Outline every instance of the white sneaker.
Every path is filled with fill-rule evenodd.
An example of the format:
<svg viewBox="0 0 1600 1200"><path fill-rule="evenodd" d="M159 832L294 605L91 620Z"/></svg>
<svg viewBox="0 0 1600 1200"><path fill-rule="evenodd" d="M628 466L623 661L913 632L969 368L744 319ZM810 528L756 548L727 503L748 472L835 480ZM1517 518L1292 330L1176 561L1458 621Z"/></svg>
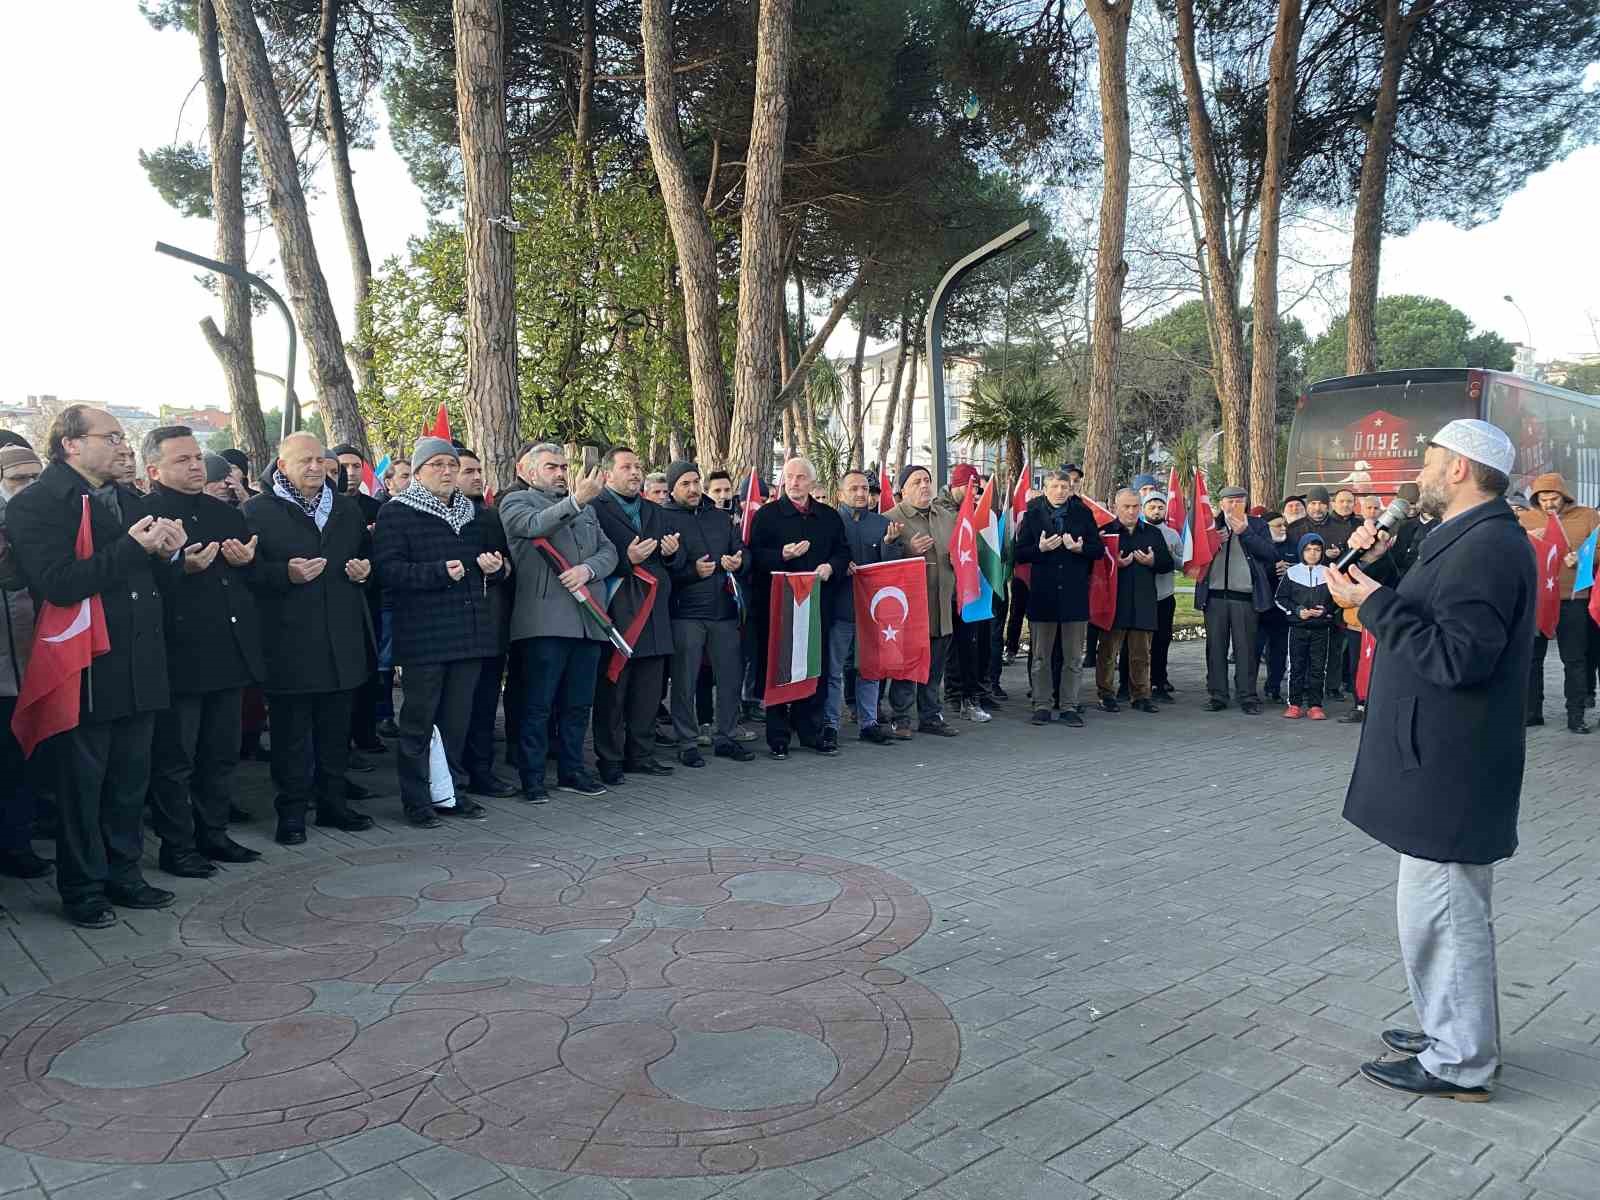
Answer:
<svg viewBox="0 0 1600 1200"><path fill-rule="evenodd" d="M979 723L986 723L992 720L992 715L976 702L967 702L962 705L962 715L972 722Z"/></svg>

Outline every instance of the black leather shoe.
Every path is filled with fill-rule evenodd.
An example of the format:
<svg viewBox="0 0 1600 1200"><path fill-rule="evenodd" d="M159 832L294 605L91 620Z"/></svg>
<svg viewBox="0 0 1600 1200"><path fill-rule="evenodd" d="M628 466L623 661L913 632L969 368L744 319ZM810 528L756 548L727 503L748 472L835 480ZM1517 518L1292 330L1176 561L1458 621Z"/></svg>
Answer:
<svg viewBox="0 0 1600 1200"><path fill-rule="evenodd" d="M324 814L318 813L315 823L318 827L338 829L347 832L361 832L373 828L373 819L366 814L351 810L346 812Z"/></svg>
<svg viewBox="0 0 1600 1200"><path fill-rule="evenodd" d="M218 840L213 841L197 840L196 848L199 854L213 861L237 864L258 861L261 857L260 852L242 845L225 835Z"/></svg>
<svg viewBox="0 0 1600 1200"><path fill-rule="evenodd" d="M1225 710L1229 707L1228 702L1213 698L1208 700L1204 706L1205 711L1210 712L1219 712Z"/></svg>
<svg viewBox="0 0 1600 1200"><path fill-rule="evenodd" d="M591 776L585 775L578 775L558 781L556 790L586 797L595 797L607 794L607 788Z"/></svg>
<svg viewBox="0 0 1600 1200"><path fill-rule="evenodd" d="M599 776L602 783L609 786L616 786L624 783L625 774L621 767L611 766L601 766L598 771Z"/></svg>
<svg viewBox="0 0 1600 1200"><path fill-rule="evenodd" d="M705 759L698 749L691 748L680 752L678 756L679 762L687 768L703 768L706 764Z"/></svg>
<svg viewBox="0 0 1600 1200"><path fill-rule="evenodd" d="M369 773L376 769L375 764L369 759L361 754L353 752L348 755L346 770L358 773Z"/></svg>
<svg viewBox="0 0 1600 1200"><path fill-rule="evenodd" d="M881 724L877 723L861 727L858 735L860 740L879 745L892 745L895 739Z"/></svg>
<svg viewBox="0 0 1600 1200"><path fill-rule="evenodd" d="M1033 711L1030 723L1036 726L1042 726L1051 723L1052 717L1050 710L1045 708L1038 708Z"/></svg>
<svg viewBox="0 0 1600 1200"><path fill-rule="evenodd" d="M1097 706L1100 710L1109 713L1115 713L1120 712L1120 706L1115 699L1108 696L1104 696L1100 698Z"/></svg>
<svg viewBox="0 0 1600 1200"><path fill-rule="evenodd" d="M1074 708L1070 708L1060 711L1059 718L1060 722L1071 728L1081 728L1085 725L1082 715Z"/></svg>
<svg viewBox="0 0 1600 1200"><path fill-rule="evenodd" d="M817 742L812 748L818 753L826 755L835 755L839 753L839 746L836 732L830 728L824 730Z"/></svg>
<svg viewBox="0 0 1600 1200"><path fill-rule="evenodd" d="M183 878L208 878L216 872L215 864L201 855L196 850L187 848L174 848L163 845L158 855L159 869L168 874Z"/></svg>
<svg viewBox="0 0 1600 1200"><path fill-rule="evenodd" d="M916 728L918 733L951 738L959 736L957 731L941 719L933 721L920 722Z"/></svg>
<svg viewBox="0 0 1600 1200"><path fill-rule="evenodd" d="M64 912L68 921L76 926L94 929L108 928L117 922L117 918L111 906L102 900L92 900L78 903L64 905Z"/></svg>
<svg viewBox="0 0 1600 1200"><path fill-rule="evenodd" d="M1135 701L1132 704L1133 709L1142 713L1155 714L1161 710L1149 699L1140 699Z"/></svg>
<svg viewBox="0 0 1600 1200"><path fill-rule="evenodd" d="M142 883L126 887L107 887L107 899L114 905L127 908L149 910L161 909L170 906L176 897L173 892L158 888Z"/></svg>
<svg viewBox="0 0 1600 1200"><path fill-rule="evenodd" d="M0 875L20 879L40 878L50 873L54 868L54 861L37 856L29 848L20 850L0 852Z"/></svg>
<svg viewBox="0 0 1600 1200"><path fill-rule="evenodd" d="M1400 1029L1383 1030L1380 1036L1384 1045L1395 1052L1410 1056L1416 1056L1432 1044L1432 1039L1420 1031Z"/></svg>
<svg viewBox="0 0 1600 1200"><path fill-rule="evenodd" d="M713 752L715 757L732 759L737 762L749 762L754 760L755 754L746 747L734 742L729 742L716 745Z"/></svg>
<svg viewBox="0 0 1600 1200"><path fill-rule="evenodd" d="M476 795L494 798L504 798L519 794L520 789L507 781L495 776L477 780L469 780L464 790Z"/></svg>
<svg viewBox="0 0 1600 1200"><path fill-rule="evenodd" d="M412 826L422 829L433 829L441 827L444 822L432 811L408 815L407 820Z"/></svg>
<svg viewBox="0 0 1600 1200"><path fill-rule="evenodd" d="M1256 701L1246 701L1241 704L1241 710L1244 714L1253 716L1260 715L1262 711L1262 707L1260 703Z"/></svg>
<svg viewBox="0 0 1600 1200"><path fill-rule="evenodd" d="M667 776L673 774L674 767L653 758L648 758L636 763L625 767L625 771L651 776Z"/></svg>
<svg viewBox="0 0 1600 1200"><path fill-rule="evenodd" d="M275 833L275 841L282 845L297 845L304 844L307 839L304 825L300 823L288 823L280 822Z"/></svg>
<svg viewBox="0 0 1600 1200"><path fill-rule="evenodd" d="M1487 1087L1461 1087L1432 1075L1412 1056L1395 1061L1379 1060L1362 1064L1360 1072L1370 1081L1386 1088L1415 1096L1441 1098L1469 1102L1488 1102L1493 1096Z"/></svg>
<svg viewBox="0 0 1600 1200"><path fill-rule="evenodd" d="M1166 688L1157 688L1152 690L1152 698L1166 704L1170 704L1175 703L1175 698L1171 690Z"/></svg>
<svg viewBox="0 0 1600 1200"><path fill-rule="evenodd" d="M489 811L472 800L457 797L455 804L449 807L435 807L433 812L442 818L451 818L465 820L486 820Z"/></svg>
<svg viewBox="0 0 1600 1200"><path fill-rule="evenodd" d="M788 756L788 748L787 743L769 743L769 757L775 760L786 760Z"/></svg>

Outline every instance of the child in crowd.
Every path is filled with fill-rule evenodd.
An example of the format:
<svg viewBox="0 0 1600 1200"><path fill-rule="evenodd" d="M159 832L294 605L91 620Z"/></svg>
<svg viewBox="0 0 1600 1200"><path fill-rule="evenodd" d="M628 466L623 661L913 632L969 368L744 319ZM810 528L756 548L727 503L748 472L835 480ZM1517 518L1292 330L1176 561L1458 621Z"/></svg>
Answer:
<svg viewBox="0 0 1600 1200"><path fill-rule="evenodd" d="M1307 533L1300 538L1297 546L1299 561L1282 575L1276 593L1276 607L1285 615L1290 627L1290 681L1289 704L1282 715L1287 719L1298 719L1304 715L1313 720L1327 720L1323 707L1326 665L1330 638L1333 632L1334 606L1322 563L1324 540L1318 533Z"/></svg>

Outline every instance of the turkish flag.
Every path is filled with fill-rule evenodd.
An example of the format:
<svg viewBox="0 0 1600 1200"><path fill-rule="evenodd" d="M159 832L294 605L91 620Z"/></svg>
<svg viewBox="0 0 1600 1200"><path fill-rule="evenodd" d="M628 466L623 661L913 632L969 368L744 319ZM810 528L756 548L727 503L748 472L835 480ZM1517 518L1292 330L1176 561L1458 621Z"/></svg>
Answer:
<svg viewBox="0 0 1600 1200"><path fill-rule="evenodd" d="M1530 534L1538 565L1538 595L1536 603L1536 623L1539 633L1547 639L1555 637L1559 616L1561 598L1559 584L1562 560L1569 549L1564 531L1556 514L1550 514L1541 538Z"/></svg>
<svg viewBox="0 0 1600 1200"><path fill-rule="evenodd" d="M1119 534L1102 534L1101 539L1108 553L1092 566L1089 596L1089 618L1091 623L1101 630L1110 630L1114 621L1117 604L1117 583Z"/></svg>
<svg viewBox="0 0 1600 1200"><path fill-rule="evenodd" d="M433 426L424 425L423 436L439 437L447 441L452 441L452 435L446 402L441 402L438 407Z"/></svg>
<svg viewBox="0 0 1600 1200"><path fill-rule="evenodd" d="M977 599L981 591L980 572L977 555L977 533L975 517L975 485L968 484L948 547L955 574L956 594L956 606L959 610Z"/></svg>
<svg viewBox="0 0 1600 1200"><path fill-rule="evenodd" d="M894 498L891 480L886 467L880 467L880 501L879 510L880 514L886 514L895 506L896 502Z"/></svg>
<svg viewBox="0 0 1600 1200"><path fill-rule="evenodd" d="M1177 468L1175 464L1169 469L1168 491L1168 501L1166 521L1167 526L1182 535L1187 511Z"/></svg>
<svg viewBox="0 0 1600 1200"><path fill-rule="evenodd" d="M759 481L753 467L747 478L746 488L741 507L741 539L747 546L750 542L752 526L756 513L763 503Z"/></svg>
<svg viewBox="0 0 1600 1200"><path fill-rule="evenodd" d="M857 637L857 669L860 676L868 680L895 679L927 683L931 667L926 570L926 560L920 557L856 566L853 578L853 597Z"/></svg>
<svg viewBox="0 0 1600 1200"><path fill-rule="evenodd" d="M39 608L30 660L23 678L12 720L12 730L27 758L39 743L53 735L76 728L80 722L81 678L94 657L108 653L110 646L102 601L98 593L68 607L45 602ZM82 497L80 524L75 544L75 556L79 561L91 558L94 553L88 497Z"/></svg>
<svg viewBox="0 0 1600 1200"><path fill-rule="evenodd" d="M1219 547L1220 536L1215 527L1215 517L1212 511L1204 472L1196 470L1195 507L1190 517L1183 548L1183 569L1189 578L1197 581L1207 573Z"/></svg>
<svg viewBox="0 0 1600 1200"><path fill-rule="evenodd" d="M1370 681L1377 645L1377 639L1371 631L1363 627L1360 645L1360 658L1355 683L1355 693L1358 703L1365 703L1369 693Z"/></svg>

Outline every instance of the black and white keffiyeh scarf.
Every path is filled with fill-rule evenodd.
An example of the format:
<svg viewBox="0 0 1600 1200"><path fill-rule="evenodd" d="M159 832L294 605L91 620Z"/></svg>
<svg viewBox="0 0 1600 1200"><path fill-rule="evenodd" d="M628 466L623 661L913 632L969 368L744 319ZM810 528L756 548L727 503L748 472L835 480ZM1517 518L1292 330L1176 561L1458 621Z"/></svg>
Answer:
<svg viewBox="0 0 1600 1200"><path fill-rule="evenodd" d="M455 534L459 535L462 529L475 518L476 511L470 499L458 490L454 492L448 505L442 502L420 483L412 482L407 488L392 497L394 501L444 520Z"/></svg>
<svg viewBox="0 0 1600 1200"><path fill-rule="evenodd" d="M276 466L272 474L272 486L275 495L298 506L312 520L319 531L323 529L330 515L333 501L333 490L329 484L324 482L314 501L306 498Z"/></svg>

